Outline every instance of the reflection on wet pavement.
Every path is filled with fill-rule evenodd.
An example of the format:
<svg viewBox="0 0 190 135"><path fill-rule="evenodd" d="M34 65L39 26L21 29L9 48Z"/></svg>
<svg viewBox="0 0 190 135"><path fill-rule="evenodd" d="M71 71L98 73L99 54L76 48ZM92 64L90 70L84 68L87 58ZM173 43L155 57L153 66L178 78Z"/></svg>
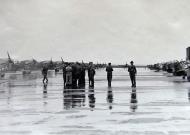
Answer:
<svg viewBox="0 0 190 135"><path fill-rule="evenodd" d="M114 72L112 87L107 87L107 83L105 70L98 70L95 79L95 84L94 88L88 86L77 89L64 89L63 85L62 74L54 74L54 72L49 73L49 83L44 85L41 77L40 72L35 72L28 76L24 76L19 73L12 73L6 74L5 79L0 80L0 134L13 135L11 134L20 135L20 134L27 135L47 135L45 134L54 135L90 135L148 135L175 135L190 134L189 124L190 122L190 83L182 81L181 78L177 78L167 77L162 73L155 72L143 69L138 69L137 84L137 88L130 88L130 80L126 69L115 69ZM87 79L85 84L88 84Z"/></svg>
<svg viewBox="0 0 190 135"><path fill-rule="evenodd" d="M96 101L95 96L94 88L90 87L92 88L89 88L89 92L88 96L89 100L89 106L91 109L91 111L93 111L95 107L95 99Z"/></svg>
<svg viewBox="0 0 190 135"><path fill-rule="evenodd" d="M130 108L132 109L132 113L133 111L134 113L137 108L137 99L136 88L132 88L131 97L131 103L130 101L131 105Z"/></svg>
<svg viewBox="0 0 190 135"><path fill-rule="evenodd" d="M85 106L85 90L76 89L78 90L72 89L64 89L63 92L64 97L63 95L64 108L67 109L71 109L73 108Z"/></svg>
<svg viewBox="0 0 190 135"><path fill-rule="evenodd" d="M109 89L108 87L107 95L107 99L108 105L110 110L112 110L113 106L113 91L111 87Z"/></svg>

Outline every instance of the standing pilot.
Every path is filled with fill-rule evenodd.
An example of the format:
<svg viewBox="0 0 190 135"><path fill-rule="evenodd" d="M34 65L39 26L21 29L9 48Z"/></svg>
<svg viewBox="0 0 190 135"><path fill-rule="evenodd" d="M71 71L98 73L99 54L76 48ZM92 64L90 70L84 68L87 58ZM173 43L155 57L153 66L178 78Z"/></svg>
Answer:
<svg viewBox="0 0 190 135"><path fill-rule="evenodd" d="M108 66L106 68L107 75L108 87L111 87L112 75L113 69L110 62L109 64L108 62Z"/></svg>
<svg viewBox="0 0 190 135"><path fill-rule="evenodd" d="M132 87L136 87L136 77L137 71L133 61L129 62L132 64L128 67L128 70L130 77L132 85Z"/></svg>
<svg viewBox="0 0 190 135"><path fill-rule="evenodd" d="M44 85L46 80L46 85L48 82L48 80L47 76L48 72L48 68L47 65L45 65L42 70L43 80Z"/></svg>
<svg viewBox="0 0 190 135"><path fill-rule="evenodd" d="M94 87L94 77L96 72L95 71L94 66L93 68L93 64L91 61L89 64L88 73L89 81L89 85L90 87Z"/></svg>
<svg viewBox="0 0 190 135"><path fill-rule="evenodd" d="M73 73L72 75L73 70L71 65L69 62L67 66L65 69L65 87L68 88L74 88L72 87L73 83Z"/></svg>

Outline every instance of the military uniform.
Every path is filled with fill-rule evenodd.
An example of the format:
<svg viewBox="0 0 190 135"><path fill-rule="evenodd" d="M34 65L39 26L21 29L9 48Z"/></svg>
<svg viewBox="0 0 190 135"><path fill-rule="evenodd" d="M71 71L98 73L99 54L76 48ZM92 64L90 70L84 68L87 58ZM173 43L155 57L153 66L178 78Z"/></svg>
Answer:
<svg viewBox="0 0 190 135"><path fill-rule="evenodd" d="M73 80L73 76L72 71L73 70L71 66L67 66L65 70L65 84L66 88L72 88L73 81L71 80Z"/></svg>
<svg viewBox="0 0 190 135"><path fill-rule="evenodd" d="M63 75L64 87L65 89L66 77L66 65L63 65L62 72L63 70Z"/></svg>
<svg viewBox="0 0 190 135"><path fill-rule="evenodd" d="M132 85L132 87L136 87L136 75L137 71L135 66L133 65L132 65L128 67L128 70L130 77Z"/></svg>
<svg viewBox="0 0 190 135"><path fill-rule="evenodd" d="M42 71L43 79L43 83L45 83L45 79L47 84L48 80L47 76L48 72L48 68L47 67L43 67Z"/></svg>
<svg viewBox="0 0 190 135"><path fill-rule="evenodd" d="M108 86L111 87L112 75L113 69L111 65L110 65L106 67L107 74Z"/></svg>
<svg viewBox="0 0 190 135"><path fill-rule="evenodd" d="M89 84L89 86L94 87L94 83L95 69L92 67L91 66L88 70Z"/></svg>
<svg viewBox="0 0 190 135"><path fill-rule="evenodd" d="M85 87L85 67L82 65L80 69L79 83L80 88L81 87Z"/></svg>

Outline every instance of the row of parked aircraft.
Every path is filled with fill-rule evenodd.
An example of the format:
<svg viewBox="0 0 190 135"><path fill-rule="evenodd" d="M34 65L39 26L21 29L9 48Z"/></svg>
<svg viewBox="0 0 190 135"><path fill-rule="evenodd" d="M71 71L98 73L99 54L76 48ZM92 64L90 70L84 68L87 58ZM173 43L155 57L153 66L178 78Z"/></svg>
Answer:
<svg viewBox="0 0 190 135"><path fill-rule="evenodd" d="M52 59L49 61L44 61L38 62L37 60L33 59L29 60L17 61L13 60L10 56L7 52L8 58L2 59L0 59L0 76L3 77L4 77L5 73L7 72L11 72L22 71L22 74L29 74L32 72L30 71L37 70L41 70L44 65L44 64L48 65L49 70L50 69L54 69L58 66L62 64L62 62L53 62Z"/></svg>
<svg viewBox="0 0 190 135"><path fill-rule="evenodd" d="M52 59L49 61L38 61L34 59L29 60L17 61L13 60L10 56L8 52L7 53L8 58L4 59L0 59L0 77L4 77L6 72L12 72L21 71L23 75L30 74L32 71L37 70L41 70L45 64L48 68L50 70L55 70L55 72L59 72L61 70L64 63L63 58L61 58L61 61L53 61ZM99 68L104 67L107 65L105 64L95 64L95 67ZM83 63L83 61L80 63L86 64L84 65L88 66L88 63ZM71 61L70 63L72 63Z"/></svg>
<svg viewBox="0 0 190 135"><path fill-rule="evenodd" d="M168 62L153 64L154 65L148 65L148 66L151 70L155 70L156 72L163 71L167 72L171 74L173 74L173 76L182 76L185 80L186 75L187 77L190 70L190 62L188 61L176 61L178 60L174 61Z"/></svg>

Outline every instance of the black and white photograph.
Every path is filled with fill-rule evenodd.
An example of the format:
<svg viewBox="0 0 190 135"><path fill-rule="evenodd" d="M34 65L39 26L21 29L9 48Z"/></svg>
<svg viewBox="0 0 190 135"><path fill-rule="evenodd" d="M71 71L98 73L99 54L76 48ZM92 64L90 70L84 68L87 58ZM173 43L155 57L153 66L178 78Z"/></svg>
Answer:
<svg viewBox="0 0 190 135"><path fill-rule="evenodd" d="M0 135L190 135L190 5L190 0L0 0Z"/></svg>

